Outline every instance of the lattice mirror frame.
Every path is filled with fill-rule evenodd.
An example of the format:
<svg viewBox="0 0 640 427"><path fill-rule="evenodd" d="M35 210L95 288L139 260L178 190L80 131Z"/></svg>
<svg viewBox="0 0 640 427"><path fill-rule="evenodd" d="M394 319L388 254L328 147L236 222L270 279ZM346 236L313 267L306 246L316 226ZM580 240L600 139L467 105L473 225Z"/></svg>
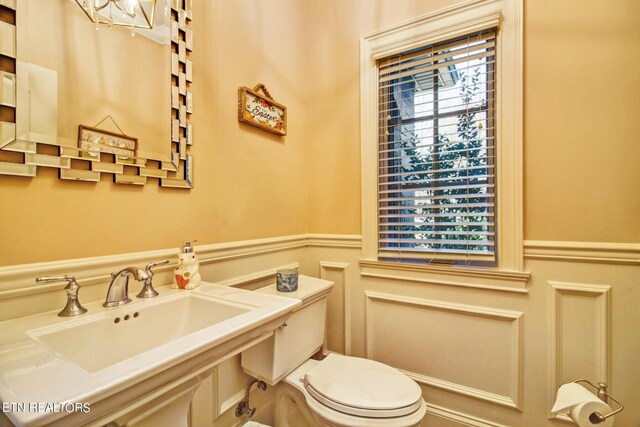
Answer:
<svg viewBox="0 0 640 427"><path fill-rule="evenodd" d="M58 168L60 180L99 182L103 173L112 174L116 184L146 185L148 178L156 178L162 187L191 189L193 185L193 156L189 151L194 141L191 119L193 112L193 94L192 90L193 74L192 54L193 50L193 33L190 27L193 17L192 0L171 0L171 148L169 161L159 161L155 159L138 157L124 162L114 155L89 159L83 157L81 149L26 141L16 140L16 84L3 84L15 80L17 48L16 39L16 7L19 0L0 0L0 76L3 80L0 90L0 175L35 177L38 167Z"/></svg>

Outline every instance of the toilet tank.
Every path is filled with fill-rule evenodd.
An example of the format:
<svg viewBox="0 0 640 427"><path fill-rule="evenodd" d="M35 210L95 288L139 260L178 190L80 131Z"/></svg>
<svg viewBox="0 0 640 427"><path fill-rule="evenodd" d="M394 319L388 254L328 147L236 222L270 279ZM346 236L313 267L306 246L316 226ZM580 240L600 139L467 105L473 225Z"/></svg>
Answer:
<svg viewBox="0 0 640 427"><path fill-rule="evenodd" d="M326 280L300 275L298 282L298 290L293 292L278 292L274 284L255 291L302 300L302 306L293 312L284 325L275 331L273 336L243 352L241 356L241 364L244 371L251 376L262 380L271 385L275 384L308 359L322 347L325 334L327 296L335 283Z"/></svg>

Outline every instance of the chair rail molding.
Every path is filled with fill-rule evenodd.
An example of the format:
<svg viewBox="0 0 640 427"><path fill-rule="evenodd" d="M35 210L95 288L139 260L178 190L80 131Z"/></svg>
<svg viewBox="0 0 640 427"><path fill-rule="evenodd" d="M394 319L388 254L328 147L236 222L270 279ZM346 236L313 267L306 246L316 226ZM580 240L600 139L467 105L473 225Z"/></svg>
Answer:
<svg viewBox="0 0 640 427"><path fill-rule="evenodd" d="M525 259L544 260L570 261L612 264L617 264L640 265L640 243L583 242L557 241L548 241L526 240L524 243L524 251Z"/></svg>
<svg viewBox="0 0 640 427"><path fill-rule="evenodd" d="M37 276L74 272L81 285L91 285L109 280L109 273L124 265L131 264L142 264L163 258L176 259L179 248L174 248L83 258L27 264L13 265L0 267L0 300L45 292L57 291L64 288L64 283L38 284L34 281ZM195 250L202 265L244 258L276 252L309 247L351 248L356 249L360 247L360 237L356 235L334 235L300 234L259 239L209 244L196 246ZM173 262L158 269L157 272L168 272L177 265Z"/></svg>

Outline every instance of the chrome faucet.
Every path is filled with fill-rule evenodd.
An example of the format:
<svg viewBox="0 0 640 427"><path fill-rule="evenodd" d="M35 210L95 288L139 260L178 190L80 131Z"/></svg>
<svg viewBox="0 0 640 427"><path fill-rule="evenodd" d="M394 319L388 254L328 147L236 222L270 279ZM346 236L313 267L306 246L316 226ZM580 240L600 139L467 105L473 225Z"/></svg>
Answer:
<svg viewBox="0 0 640 427"><path fill-rule="evenodd" d="M119 272L110 274L112 278L103 307L113 307L123 305L132 301L128 296L128 287L129 275L130 275L139 281L144 281L149 278L148 274L143 270L133 267L129 267L119 271Z"/></svg>

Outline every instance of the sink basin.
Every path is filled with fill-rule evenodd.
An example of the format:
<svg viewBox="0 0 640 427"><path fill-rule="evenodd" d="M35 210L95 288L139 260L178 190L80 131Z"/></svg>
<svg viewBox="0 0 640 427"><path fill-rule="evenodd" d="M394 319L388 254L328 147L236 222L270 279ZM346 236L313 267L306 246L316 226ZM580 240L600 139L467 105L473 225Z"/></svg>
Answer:
<svg viewBox="0 0 640 427"><path fill-rule="evenodd" d="M252 310L254 306L216 299L202 294L190 293L158 301L156 304L122 310L108 316L104 316L72 325L63 325L59 327L41 329L28 332L34 339L73 363L88 373L92 373L202 329Z"/></svg>
<svg viewBox="0 0 640 427"><path fill-rule="evenodd" d="M101 300L83 304L89 313L73 318L58 317L56 311L0 322L0 402L51 402L59 405L75 402L90 405L90 411L43 410L37 405L28 405L25 409L0 413L0 426L7 418L12 424L23 427L86 425L105 425L113 421L120 425L126 425L187 426L187 414L191 399L198 386L220 363L269 338L287 319L290 313L301 304L299 300L269 295L203 282L199 289L188 291L160 287L158 297L150 299L135 299L127 305L114 308L103 308Z"/></svg>

